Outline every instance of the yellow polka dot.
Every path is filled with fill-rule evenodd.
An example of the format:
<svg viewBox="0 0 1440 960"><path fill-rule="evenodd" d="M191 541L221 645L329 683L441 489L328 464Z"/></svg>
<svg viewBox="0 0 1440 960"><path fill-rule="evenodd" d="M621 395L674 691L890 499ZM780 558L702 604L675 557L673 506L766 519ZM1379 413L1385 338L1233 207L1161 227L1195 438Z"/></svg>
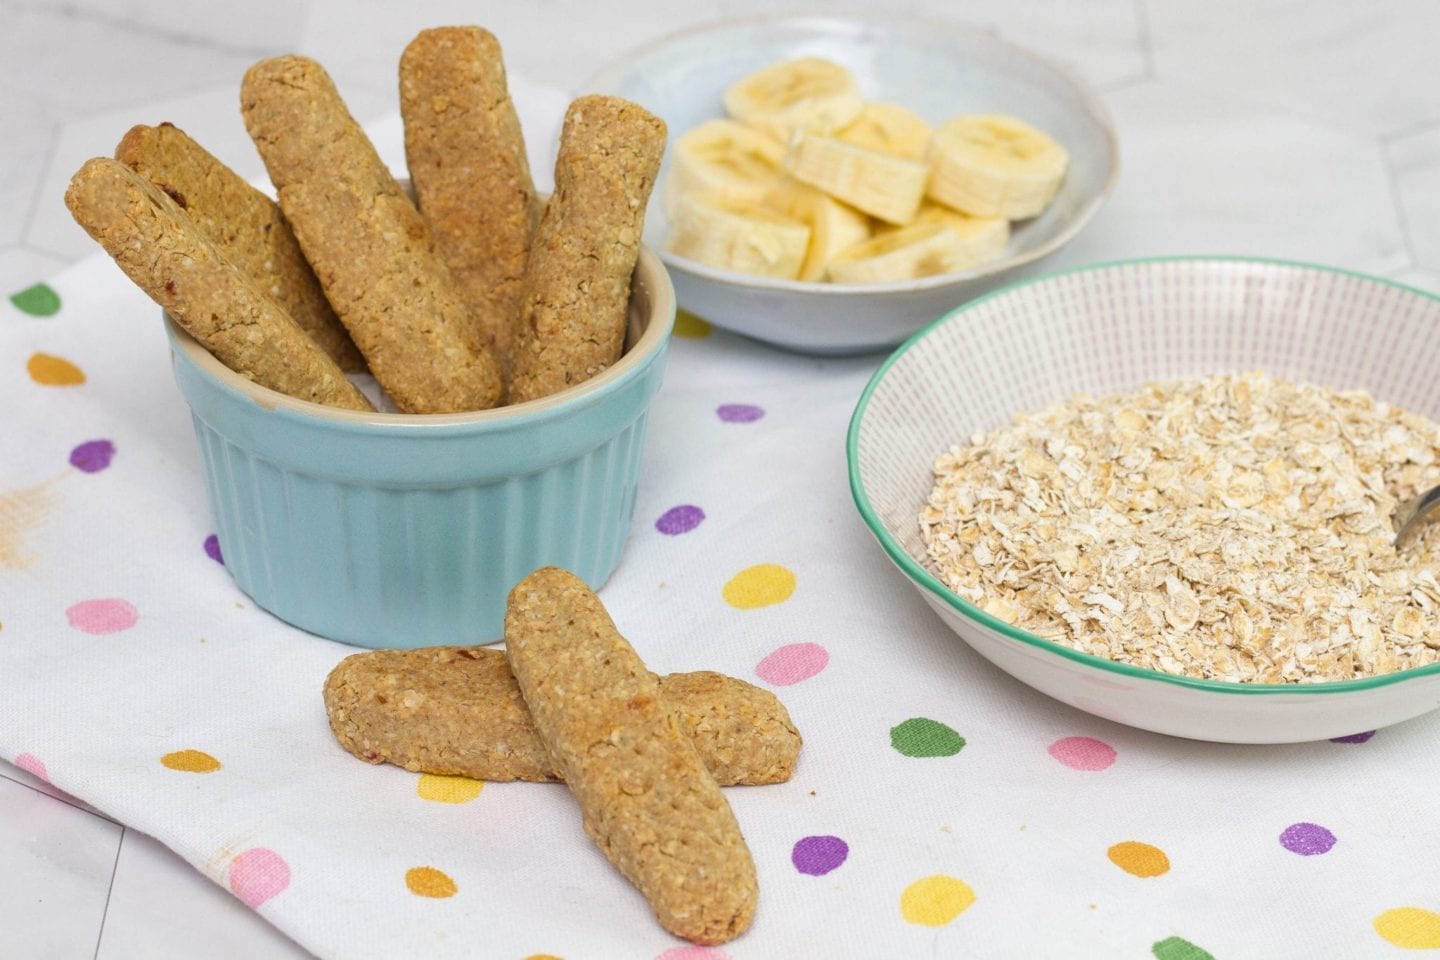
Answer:
<svg viewBox="0 0 1440 960"><path fill-rule="evenodd" d="M1125 841L1111 846L1107 852L1109 859L1123 870L1138 877L1146 878L1160 876L1170 870L1170 863L1164 851L1152 845L1136 841Z"/></svg>
<svg viewBox="0 0 1440 960"><path fill-rule="evenodd" d="M679 337L697 339L707 337L713 332L713 327L708 321L704 320L685 310L681 309L677 311L674 327L674 335Z"/></svg>
<svg viewBox="0 0 1440 960"><path fill-rule="evenodd" d="M562 958L548 954L532 954L523 959L526 960L562 960Z"/></svg>
<svg viewBox="0 0 1440 960"><path fill-rule="evenodd" d="M215 757L203 751L189 749L168 753L161 757L162 765L172 770L196 773L207 773L219 770L222 765Z"/></svg>
<svg viewBox="0 0 1440 960"><path fill-rule="evenodd" d="M741 571L725 584L722 597L732 606L741 609L754 609L782 602L792 595L796 586L795 573L783 566L765 563L752 566Z"/></svg>
<svg viewBox="0 0 1440 960"><path fill-rule="evenodd" d="M458 888L454 881L444 872L429 866L413 867L407 871L405 879L407 887L415 895L434 898L447 898L456 894Z"/></svg>
<svg viewBox="0 0 1440 960"><path fill-rule="evenodd" d="M1394 946L1411 949L1440 949L1440 914L1418 907L1401 907L1385 911L1374 919L1373 926L1379 935Z"/></svg>
<svg viewBox="0 0 1440 960"><path fill-rule="evenodd" d="M903 918L909 923L930 926L944 926L975 903L976 896L971 887L959 879L952 876L937 874L920 879L909 885L900 896L900 907Z"/></svg>
<svg viewBox="0 0 1440 960"><path fill-rule="evenodd" d="M63 358L37 352L31 356L27 363L27 369L32 380L39 384L49 386L71 386L85 383L85 375L78 367Z"/></svg>
<svg viewBox="0 0 1440 960"><path fill-rule="evenodd" d="M427 774L421 774L417 784L417 794L424 799L439 802L457 804L470 802L479 796L484 785L483 781L461 776L450 776Z"/></svg>

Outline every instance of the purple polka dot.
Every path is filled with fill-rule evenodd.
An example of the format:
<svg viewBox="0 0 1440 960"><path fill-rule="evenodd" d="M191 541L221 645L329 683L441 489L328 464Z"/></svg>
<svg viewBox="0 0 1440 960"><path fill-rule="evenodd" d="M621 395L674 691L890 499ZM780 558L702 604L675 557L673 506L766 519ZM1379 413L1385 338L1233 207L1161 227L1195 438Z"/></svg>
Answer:
<svg viewBox="0 0 1440 960"><path fill-rule="evenodd" d="M673 536L688 532L696 528L705 518L703 510L697 506L686 504L673 507L668 510L657 519L655 526L658 531L664 534Z"/></svg>
<svg viewBox="0 0 1440 960"><path fill-rule="evenodd" d="M716 408L716 413L721 421L729 423L749 423L761 419L765 413L761 407L748 404L724 404Z"/></svg>
<svg viewBox="0 0 1440 960"><path fill-rule="evenodd" d="M829 873L843 864L848 856L848 845L839 837L827 835L815 835L805 837L796 842L792 850L792 862L799 872L813 876L819 876Z"/></svg>
<svg viewBox="0 0 1440 960"><path fill-rule="evenodd" d="M111 441L103 439L88 441L77 446L70 452L69 463L80 470L90 474L104 470L110 465L115 453L115 448Z"/></svg>
<svg viewBox="0 0 1440 960"><path fill-rule="evenodd" d="M1375 735L1376 731L1372 730L1364 732L1333 738L1331 738L1331 742L1338 743L1356 744L1365 743Z"/></svg>
<svg viewBox="0 0 1440 960"><path fill-rule="evenodd" d="M1284 830L1279 838L1281 845L1286 849L1301 856L1308 856L1327 853L1334 845L1337 839L1329 829L1313 823L1299 822L1291 825Z"/></svg>
<svg viewBox="0 0 1440 960"><path fill-rule="evenodd" d="M206 555L216 562L223 565L224 561L218 538L215 534L208 535L202 544Z"/></svg>

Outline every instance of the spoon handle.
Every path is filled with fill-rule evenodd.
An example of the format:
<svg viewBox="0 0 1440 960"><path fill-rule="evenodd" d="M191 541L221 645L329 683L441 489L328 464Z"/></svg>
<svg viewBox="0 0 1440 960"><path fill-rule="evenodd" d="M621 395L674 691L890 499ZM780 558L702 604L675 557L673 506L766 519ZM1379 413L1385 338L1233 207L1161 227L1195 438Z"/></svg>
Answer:
<svg viewBox="0 0 1440 960"><path fill-rule="evenodd" d="M1396 510L1393 520L1396 532L1394 543L1397 549L1401 548L1411 535L1419 529L1427 516L1440 506L1440 486L1435 486L1423 492Z"/></svg>

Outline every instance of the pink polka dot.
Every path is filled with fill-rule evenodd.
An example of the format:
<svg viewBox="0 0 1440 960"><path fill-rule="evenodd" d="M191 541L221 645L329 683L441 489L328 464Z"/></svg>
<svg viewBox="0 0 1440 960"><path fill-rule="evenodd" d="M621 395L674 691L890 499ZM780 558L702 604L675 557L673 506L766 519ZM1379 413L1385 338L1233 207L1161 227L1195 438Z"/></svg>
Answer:
<svg viewBox="0 0 1440 960"><path fill-rule="evenodd" d="M713 947L697 946L677 946L669 949L657 956L654 960L730 960L729 955L723 951Z"/></svg>
<svg viewBox="0 0 1440 960"><path fill-rule="evenodd" d="M44 762L32 754L28 753L21 753L15 758L14 765L44 782L49 783L49 776Z"/></svg>
<svg viewBox="0 0 1440 960"><path fill-rule="evenodd" d="M86 633L97 635L119 632L133 627L138 620L139 614L135 607L126 600L115 598L85 600L68 608L65 613L70 626Z"/></svg>
<svg viewBox="0 0 1440 960"><path fill-rule="evenodd" d="M784 645L762 659L756 667L756 673L762 680L773 685L786 686L794 684L814 676L824 669L829 659L828 651L821 645L809 642Z"/></svg>
<svg viewBox="0 0 1440 960"><path fill-rule="evenodd" d="M1071 769L1086 771L1102 771L1114 763L1117 755L1115 749L1102 741L1087 737L1074 736L1057 740L1049 746L1048 751L1052 757Z"/></svg>
<svg viewBox="0 0 1440 960"><path fill-rule="evenodd" d="M228 880L231 891L250 908L256 909L262 904L285 890L290 883L291 871L285 860L273 851L265 848L251 848L237 855L230 863Z"/></svg>

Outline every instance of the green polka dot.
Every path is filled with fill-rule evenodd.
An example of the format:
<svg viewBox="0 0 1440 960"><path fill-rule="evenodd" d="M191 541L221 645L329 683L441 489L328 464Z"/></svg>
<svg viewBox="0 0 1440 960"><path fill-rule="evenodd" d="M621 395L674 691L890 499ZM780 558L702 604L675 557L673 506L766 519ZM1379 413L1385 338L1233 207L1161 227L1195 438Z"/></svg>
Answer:
<svg viewBox="0 0 1440 960"><path fill-rule="evenodd" d="M924 717L916 717L905 721L890 730L891 744L896 751L908 757L933 757L952 756L959 753L966 744L966 740L948 725Z"/></svg>
<svg viewBox="0 0 1440 960"><path fill-rule="evenodd" d="M42 317L54 315L60 310L61 304L60 298L53 288L44 283L38 283L11 295L10 300L21 311L33 316Z"/></svg>
<svg viewBox="0 0 1440 960"><path fill-rule="evenodd" d="M1152 944L1152 953L1157 960L1216 960L1209 952L1178 936L1173 936Z"/></svg>

